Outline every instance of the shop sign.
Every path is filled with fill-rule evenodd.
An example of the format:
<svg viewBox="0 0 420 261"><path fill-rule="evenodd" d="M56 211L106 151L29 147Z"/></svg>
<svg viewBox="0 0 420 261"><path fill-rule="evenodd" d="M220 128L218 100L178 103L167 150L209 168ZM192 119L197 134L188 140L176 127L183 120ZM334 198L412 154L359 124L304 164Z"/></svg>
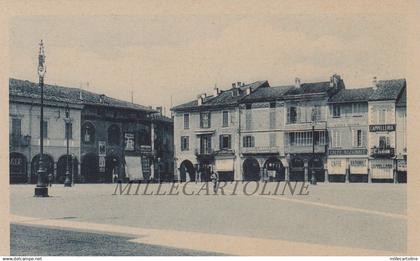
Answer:
<svg viewBox="0 0 420 261"><path fill-rule="evenodd" d="M350 159L349 161L350 169L350 173L353 174L362 174L366 175L368 172L367 159Z"/></svg>
<svg viewBox="0 0 420 261"><path fill-rule="evenodd" d="M397 160L397 165L398 171L407 171L407 161L403 159L404 160Z"/></svg>
<svg viewBox="0 0 420 261"><path fill-rule="evenodd" d="M125 146L125 150L128 151L134 151L134 133L126 133L124 134Z"/></svg>
<svg viewBox="0 0 420 261"><path fill-rule="evenodd" d="M17 154L16 155L12 155L11 154L9 163L10 165L10 172L16 174L24 174L25 172L26 165L26 161L23 155Z"/></svg>
<svg viewBox="0 0 420 261"><path fill-rule="evenodd" d="M395 131L395 124L383 124L381 125L370 125L369 127L369 131L372 132L378 132L391 131Z"/></svg>
<svg viewBox="0 0 420 261"><path fill-rule="evenodd" d="M104 141L98 141L98 155L101 156L106 156L106 142Z"/></svg>
<svg viewBox="0 0 420 261"><path fill-rule="evenodd" d="M392 169L393 167L393 165L392 161L372 161L371 166L372 169Z"/></svg>
<svg viewBox="0 0 420 261"><path fill-rule="evenodd" d="M346 172L346 168L345 159L328 159L328 172L331 174L339 174L344 175Z"/></svg>
<svg viewBox="0 0 420 261"><path fill-rule="evenodd" d="M152 153L152 149L151 146L147 145L141 145L140 148L140 152L143 154L150 154Z"/></svg>
<svg viewBox="0 0 420 261"><path fill-rule="evenodd" d="M99 159L99 172L105 172L105 164L106 166L105 161L105 156L100 156Z"/></svg>
<svg viewBox="0 0 420 261"><path fill-rule="evenodd" d="M328 149L328 154L331 155L366 155L367 153L367 149L330 149L329 151Z"/></svg>

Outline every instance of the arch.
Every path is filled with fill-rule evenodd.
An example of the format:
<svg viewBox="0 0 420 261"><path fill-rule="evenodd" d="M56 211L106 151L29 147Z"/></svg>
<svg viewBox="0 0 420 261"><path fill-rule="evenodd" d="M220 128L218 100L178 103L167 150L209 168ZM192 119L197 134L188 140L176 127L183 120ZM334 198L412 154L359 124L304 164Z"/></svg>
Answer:
<svg viewBox="0 0 420 261"><path fill-rule="evenodd" d="M46 181L49 174L53 174L54 176L54 161L52 156L44 153L43 156L43 165L47 172L46 175L48 176L44 177L45 181ZM31 162L31 183L35 184L36 182L37 184L37 173L39 168L39 164L40 154L36 154L38 155L34 156Z"/></svg>
<svg viewBox="0 0 420 261"><path fill-rule="evenodd" d="M107 131L108 137L108 144L111 145L119 145L120 143L120 128L115 124L111 124L113 125L109 126Z"/></svg>
<svg viewBox="0 0 420 261"><path fill-rule="evenodd" d="M108 183L112 183L114 174L118 175L119 179L121 177L120 168L121 161L119 157L118 156L114 154L109 154L111 155L107 155L105 161L105 169L104 182Z"/></svg>
<svg viewBox="0 0 420 261"><path fill-rule="evenodd" d="M95 127L93 123L89 122L84 122L81 129L81 136L82 142L87 144L91 144L95 142Z"/></svg>
<svg viewBox="0 0 420 261"><path fill-rule="evenodd" d="M325 180L325 176L324 163L322 159L318 157L315 157L308 162L308 169L309 173L308 178L311 179L312 175L315 175L317 181L322 182L326 181Z"/></svg>
<svg viewBox="0 0 420 261"><path fill-rule="evenodd" d="M89 153L84 155L83 155L81 159L81 174L83 178L86 183L96 183L100 182L101 177L99 171L99 165L98 156L94 153Z"/></svg>
<svg viewBox="0 0 420 261"><path fill-rule="evenodd" d="M264 164L264 169L266 169L270 175L268 175L272 177L272 179L278 181L285 180L285 169L282 163L279 158L275 157L271 157L267 159Z"/></svg>
<svg viewBox="0 0 420 261"><path fill-rule="evenodd" d="M243 179L247 181L259 181L261 177L260 176L260 166L258 162L255 158L248 158L244 160L243 165Z"/></svg>
<svg viewBox="0 0 420 261"><path fill-rule="evenodd" d="M179 169L180 171L180 176L181 182L190 181L195 181L196 171L192 162L188 160L184 160L181 164Z"/></svg>
<svg viewBox="0 0 420 261"><path fill-rule="evenodd" d="M15 184L21 183L25 183L28 181L27 172L27 158L23 154L15 152L11 152L9 155L9 167L10 183Z"/></svg>
<svg viewBox="0 0 420 261"><path fill-rule="evenodd" d="M77 178L78 174L78 161L77 157L71 155L67 156L68 155L63 155L58 159L57 164L57 175L55 181L58 183L64 183L65 179L65 175L67 168L67 160L68 160L70 175L70 179L71 181L72 177Z"/></svg>
<svg viewBox="0 0 420 261"><path fill-rule="evenodd" d="M292 158L290 162L290 181L304 181L304 164L305 164L303 159L296 157L294 158Z"/></svg>

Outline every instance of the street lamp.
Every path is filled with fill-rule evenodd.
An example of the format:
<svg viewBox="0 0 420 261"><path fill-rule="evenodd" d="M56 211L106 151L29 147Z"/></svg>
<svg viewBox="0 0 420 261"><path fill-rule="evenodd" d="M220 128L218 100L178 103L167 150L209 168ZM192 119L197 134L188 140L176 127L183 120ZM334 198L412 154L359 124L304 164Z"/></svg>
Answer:
<svg viewBox="0 0 420 261"><path fill-rule="evenodd" d="M44 77L46 72L45 57L45 53L43 43L41 39L39 50L38 62L38 68L39 84L41 92L41 96L40 119L40 152L39 165L37 173L37 184L35 188L34 195L36 197L48 197L48 189L47 185L45 181L47 171L44 167L43 160L43 139L44 133L43 124L44 120L43 116L43 100L44 96L43 92L44 86Z"/></svg>
<svg viewBox="0 0 420 261"><path fill-rule="evenodd" d="M316 185L317 183L315 172L315 150L315 126L317 118L317 113L315 109L316 108L313 108L312 113L312 159L310 162L312 163L311 170L311 182L309 182L313 185Z"/></svg>
<svg viewBox="0 0 420 261"><path fill-rule="evenodd" d="M68 102L65 111L65 117L64 119L65 123L66 143L66 169L64 185L66 187L70 187L72 186L72 182L70 179L69 160L70 156L69 153L69 145L70 123L71 121L70 116L70 112Z"/></svg>

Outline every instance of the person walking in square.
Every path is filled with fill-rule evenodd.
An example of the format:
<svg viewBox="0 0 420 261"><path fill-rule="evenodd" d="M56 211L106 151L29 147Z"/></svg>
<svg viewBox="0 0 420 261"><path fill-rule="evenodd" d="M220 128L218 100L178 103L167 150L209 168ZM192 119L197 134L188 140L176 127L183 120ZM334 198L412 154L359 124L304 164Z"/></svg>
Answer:
<svg viewBox="0 0 420 261"><path fill-rule="evenodd" d="M51 187L52 187L53 178L53 174L51 173L49 173L48 176L48 186Z"/></svg>
<svg viewBox="0 0 420 261"><path fill-rule="evenodd" d="M213 171L210 177L211 180L213 184L213 189L214 193L217 193L218 182L219 178L218 173L215 171Z"/></svg>

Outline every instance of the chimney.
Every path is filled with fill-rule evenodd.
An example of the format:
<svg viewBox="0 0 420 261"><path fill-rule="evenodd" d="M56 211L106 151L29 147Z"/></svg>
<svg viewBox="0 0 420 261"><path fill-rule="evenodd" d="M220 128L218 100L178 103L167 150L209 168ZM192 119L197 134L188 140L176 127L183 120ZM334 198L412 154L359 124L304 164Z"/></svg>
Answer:
<svg viewBox="0 0 420 261"><path fill-rule="evenodd" d="M300 78L296 77L295 80L295 86L296 88L300 88L301 82Z"/></svg>
<svg viewBox="0 0 420 261"><path fill-rule="evenodd" d="M216 97L219 95L219 89L216 87L214 87L213 91L215 92L213 94L215 98Z"/></svg>
<svg viewBox="0 0 420 261"><path fill-rule="evenodd" d="M158 114L162 115L162 106L158 106L157 108L156 106L156 110L160 113Z"/></svg>
<svg viewBox="0 0 420 261"><path fill-rule="evenodd" d="M242 85L242 83L241 82L237 82L237 87L241 87Z"/></svg>
<svg viewBox="0 0 420 261"><path fill-rule="evenodd" d="M341 79L340 75L336 74L333 74L330 78L330 87L338 87L339 83L339 82Z"/></svg>
<svg viewBox="0 0 420 261"><path fill-rule="evenodd" d="M201 106L203 102L203 94L197 96L197 100L198 106Z"/></svg>
<svg viewBox="0 0 420 261"><path fill-rule="evenodd" d="M373 91L374 90L376 90L378 86L378 83L377 78L378 77L374 76L372 82Z"/></svg>
<svg viewBox="0 0 420 261"><path fill-rule="evenodd" d="M83 100L83 94L81 89L79 87L79 98L82 102Z"/></svg>
<svg viewBox="0 0 420 261"><path fill-rule="evenodd" d="M246 89L246 95L250 95L251 93L251 88L249 87L247 88Z"/></svg>
<svg viewBox="0 0 420 261"><path fill-rule="evenodd" d="M104 103L104 100L105 96L106 95L102 94L100 96L99 94L100 103Z"/></svg>
<svg viewBox="0 0 420 261"><path fill-rule="evenodd" d="M236 83L232 83L232 88L236 88Z"/></svg>

